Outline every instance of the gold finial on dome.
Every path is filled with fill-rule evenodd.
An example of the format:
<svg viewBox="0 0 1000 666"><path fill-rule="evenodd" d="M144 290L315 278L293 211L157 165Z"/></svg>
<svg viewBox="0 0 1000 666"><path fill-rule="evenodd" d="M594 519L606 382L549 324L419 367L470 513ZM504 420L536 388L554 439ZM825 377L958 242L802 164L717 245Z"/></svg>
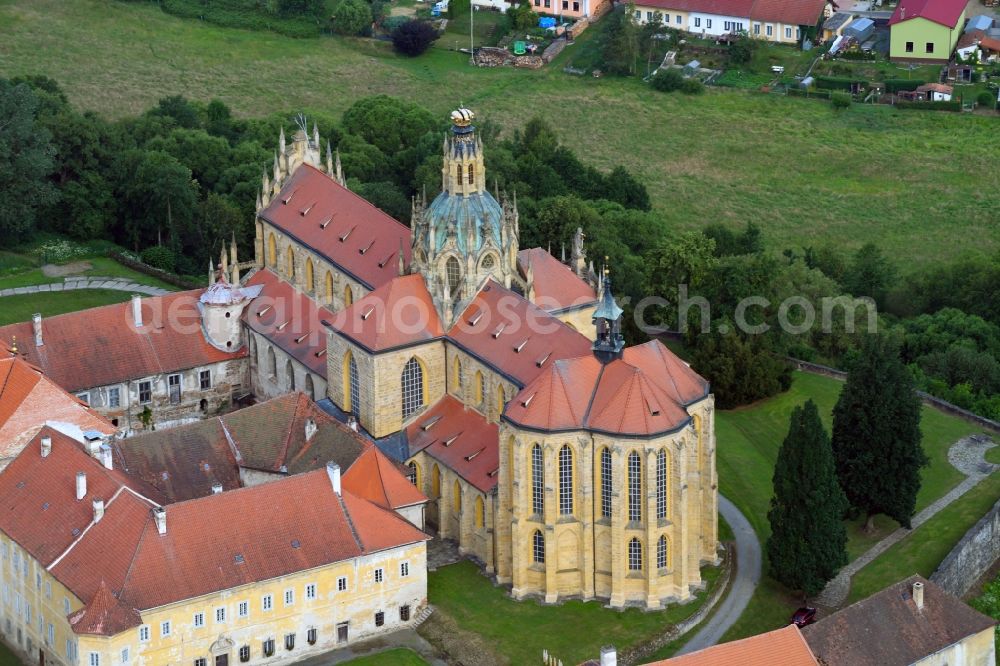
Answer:
<svg viewBox="0 0 1000 666"><path fill-rule="evenodd" d="M466 108L459 108L451 113L450 117L454 125L460 127L466 127L470 125L474 119L474 113L470 110Z"/></svg>

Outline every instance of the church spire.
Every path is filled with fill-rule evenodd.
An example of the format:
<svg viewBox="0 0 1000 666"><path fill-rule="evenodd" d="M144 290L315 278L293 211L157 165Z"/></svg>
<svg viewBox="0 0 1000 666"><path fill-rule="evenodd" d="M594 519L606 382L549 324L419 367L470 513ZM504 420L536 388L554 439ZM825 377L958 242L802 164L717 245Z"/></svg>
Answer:
<svg viewBox="0 0 1000 666"><path fill-rule="evenodd" d="M624 346L624 341L621 331L621 321L623 310L617 305L612 294L610 278L605 269L600 305L592 316L596 327L596 338L592 348L595 355L604 365L622 357Z"/></svg>

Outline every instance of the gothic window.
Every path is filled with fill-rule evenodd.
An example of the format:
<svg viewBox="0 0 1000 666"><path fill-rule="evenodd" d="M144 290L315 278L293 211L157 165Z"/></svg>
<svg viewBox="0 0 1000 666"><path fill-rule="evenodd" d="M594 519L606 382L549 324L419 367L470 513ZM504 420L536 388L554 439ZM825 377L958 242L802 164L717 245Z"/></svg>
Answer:
<svg viewBox="0 0 1000 666"><path fill-rule="evenodd" d="M462 383L462 372L460 359L456 356L453 362L453 373L452 382L455 388L454 389L456 394L461 395Z"/></svg>
<svg viewBox="0 0 1000 666"><path fill-rule="evenodd" d="M333 300L333 278L331 273L328 270L326 274L325 285L325 301L330 304Z"/></svg>
<svg viewBox="0 0 1000 666"><path fill-rule="evenodd" d="M469 185L473 185L475 180L475 165L471 163L468 167L468 176L467 181Z"/></svg>
<svg viewBox="0 0 1000 666"><path fill-rule="evenodd" d="M534 563L544 564L545 560L545 549L544 538L540 530L536 530L533 534L532 542L533 558Z"/></svg>
<svg viewBox="0 0 1000 666"><path fill-rule="evenodd" d="M307 258L306 267L306 287L307 291L311 293L315 291L314 276L314 268L312 263L311 258Z"/></svg>
<svg viewBox="0 0 1000 666"><path fill-rule="evenodd" d="M668 541L665 535L660 535L657 545L657 569L667 569L669 565L669 556Z"/></svg>
<svg viewBox="0 0 1000 666"><path fill-rule="evenodd" d="M402 416L404 420L421 408L424 403L424 385L423 370L418 360L414 356L405 364L401 377L402 411Z"/></svg>
<svg viewBox="0 0 1000 666"><path fill-rule="evenodd" d="M454 509L456 513L460 513L462 509L462 494L460 482L456 480L453 486L453 501Z"/></svg>
<svg viewBox="0 0 1000 666"><path fill-rule="evenodd" d="M668 512L668 496L667 492L668 468L667 450L662 449L657 453L656 472L656 511L657 519L666 519Z"/></svg>
<svg viewBox="0 0 1000 666"><path fill-rule="evenodd" d="M461 270L458 260L453 256L447 259L446 264L446 274L448 282L450 296L456 300L461 277Z"/></svg>
<svg viewBox="0 0 1000 666"><path fill-rule="evenodd" d="M560 450L559 455L559 504L560 514L565 515L572 515L573 511L573 462L572 451L568 445L564 445Z"/></svg>
<svg viewBox="0 0 1000 666"><path fill-rule="evenodd" d="M461 164L456 165L457 181L456 181L458 185L461 185L463 180L463 168Z"/></svg>
<svg viewBox="0 0 1000 666"><path fill-rule="evenodd" d="M638 522L642 520L642 468L640 456L635 452L631 452L628 457L628 499L629 521Z"/></svg>
<svg viewBox="0 0 1000 666"><path fill-rule="evenodd" d="M642 545L638 538L632 538L628 545L628 568L632 571L642 571Z"/></svg>
<svg viewBox="0 0 1000 666"><path fill-rule="evenodd" d="M296 390L294 369L291 360L286 361L286 367L287 385L289 391L294 391Z"/></svg>
<svg viewBox="0 0 1000 666"><path fill-rule="evenodd" d="M505 392L504 388L502 384L498 384L497 389L497 406L498 412L502 413L505 406L506 401L505 396Z"/></svg>
<svg viewBox="0 0 1000 666"><path fill-rule="evenodd" d="M289 279L294 279L295 273L295 263L293 247L289 246L286 253L286 274Z"/></svg>
<svg viewBox="0 0 1000 666"><path fill-rule="evenodd" d="M346 285L344 292L344 308L350 307L353 303L353 293L350 285Z"/></svg>
<svg viewBox="0 0 1000 666"><path fill-rule="evenodd" d="M267 354L268 360L268 368L270 377L275 378L277 377L276 356L273 347L269 346Z"/></svg>
<svg viewBox="0 0 1000 666"><path fill-rule="evenodd" d="M475 528L484 528L484 506L483 501L481 497L477 497L475 505Z"/></svg>
<svg viewBox="0 0 1000 666"><path fill-rule="evenodd" d="M355 360L352 354L349 359L349 379L350 401L350 409L355 416L358 416L360 412L360 396L358 370Z"/></svg>
<svg viewBox="0 0 1000 666"><path fill-rule="evenodd" d="M543 480L544 479L542 450L540 445L536 443L532 446L531 455L532 495L532 513L539 516L543 514L544 507Z"/></svg>
<svg viewBox="0 0 1000 666"><path fill-rule="evenodd" d="M440 470L437 464L434 464L432 471L432 490L431 494L435 499L440 497Z"/></svg>
<svg viewBox="0 0 1000 666"><path fill-rule="evenodd" d="M408 465L408 469L407 478L411 483L419 488L420 486L419 471L419 467L415 461L411 461Z"/></svg>
<svg viewBox="0 0 1000 666"><path fill-rule="evenodd" d="M601 477L601 517L610 518L612 514L612 457L609 449L604 448L601 453Z"/></svg>
<svg viewBox="0 0 1000 666"><path fill-rule="evenodd" d="M482 270L487 271L491 270L495 267L495 262L494 255L488 253L484 258L481 264Z"/></svg>
<svg viewBox="0 0 1000 666"><path fill-rule="evenodd" d="M484 400L484 379L481 372L477 370L475 377L475 401L477 405L481 405Z"/></svg>
<svg viewBox="0 0 1000 666"><path fill-rule="evenodd" d="M276 267L277 259L276 242L274 234L270 233L268 240L268 253L267 262L270 267Z"/></svg>

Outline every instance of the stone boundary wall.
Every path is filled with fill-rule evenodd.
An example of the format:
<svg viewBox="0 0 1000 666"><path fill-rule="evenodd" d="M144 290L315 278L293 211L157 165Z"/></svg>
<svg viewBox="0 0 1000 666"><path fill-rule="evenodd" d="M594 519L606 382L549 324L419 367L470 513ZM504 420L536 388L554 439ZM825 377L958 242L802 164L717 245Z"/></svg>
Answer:
<svg viewBox="0 0 1000 666"><path fill-rule="evenodd" d="M972 527L945 558L931 576L931 580L955 596L962 597L1000 558L1000 501L998 501L987 514Z"/></svg>
<svg viewBox="0 0 1000 666"><path fill-rule="evenodd" d="M112 252L109 256L117 262L122 265L133 270L158 279L185 290L199 288L206 285L201 284L197 284L173 274L132 259L118 252Z"/></svg>

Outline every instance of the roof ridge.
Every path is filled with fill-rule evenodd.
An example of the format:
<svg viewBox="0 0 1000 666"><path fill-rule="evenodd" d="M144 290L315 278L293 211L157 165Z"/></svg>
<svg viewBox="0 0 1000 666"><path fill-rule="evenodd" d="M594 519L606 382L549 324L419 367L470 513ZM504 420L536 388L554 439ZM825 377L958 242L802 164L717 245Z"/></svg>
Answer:
<svg viewBox="0 0 1000 666"><path fill-rule="evenodd" d="M287 460L288 450L290 446L295 423L297 422L303 403L306 398L304 393L297 391L289 395L293 396L294 407L281 450L279 460L282 466L287 466Z"/></svg>
<svg viewBox="0 0 1000 666"><path fill-rule="evenodd" d="M124 600L126 593L126 589L130 582L139 553L146 539L146 535L150 530L150 522L148 516L145 522L134 549L129 564L123 577L121 589L119 592L119 599Z"/></svg>
<svg viewBox="0 0 1000 666"><path fill-rule="evenodd" d="M355 526L343 497L342 493L334 493L335 497L343 512L346 521L351 532L353 538L362 554L366 551L365 547Z"/></svg>
<svg viewBox="0 0 1000 666"><path fill-rule="evenodd" d="M584 428L589 428L591 412L596 395L604 374L607 365L602 363L596 380L591 390L591 395L583 418L581 422Z"/></svg>

